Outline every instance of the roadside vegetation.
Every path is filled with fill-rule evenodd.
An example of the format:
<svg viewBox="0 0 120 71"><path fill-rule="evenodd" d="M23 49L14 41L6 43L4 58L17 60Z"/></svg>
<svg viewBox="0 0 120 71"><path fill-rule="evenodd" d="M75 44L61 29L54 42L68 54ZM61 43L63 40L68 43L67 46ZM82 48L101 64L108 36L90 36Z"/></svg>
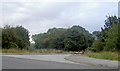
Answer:
<svg viewBox="0 0 120 71"><path fill-rule="evenodd" d="M104 59L109 60L118 61L119 59L119 55L118 57L119 53L120 52L112 52L108 51L96 52L89 51L86 53L84 54L87 55L89 57L91 57L99 59Z"/></svg>
<svg viewBox="0 0 120 71"><path fill-rule="evenodd" d="M104 27L101 27L101 31L94 31L93 34L95 37L95 39L92 45L92 48L90 48L96 51L96 52L105 51L118 52L120 49L120 34L119 30L120 26L118 25L120 25L119 20L116 16L111 16L107 17L107 19L105 20L105 24Z"/></svg>
<svg viewBox="0 0 120 71"><path fill-rule="evenodd" d="M28 49L30 50L22 49L24 50L16 49L2 49L2 53L49 53L53 54L51 53L60 54L68 54L72 52L70 52L61 50L49 49ZM1 50L0 49L0 51L1 51Z"/></svg>
<svg viewBox="0 0 120 71"><path fill-rule="evenodd" d="M120 19L115 16L110 16L105 20L105 24L104 27L101 27L101 31L94 31L93 33L93 37L94 35L95 39L92 45L92 47L88 47L87 49L91 51L93 51L86 54L86 55L90 57L103 59L114 60L120 60L119 51L120 53L120 30L119 32L120 28L120 21L119 23Z"/></svg>

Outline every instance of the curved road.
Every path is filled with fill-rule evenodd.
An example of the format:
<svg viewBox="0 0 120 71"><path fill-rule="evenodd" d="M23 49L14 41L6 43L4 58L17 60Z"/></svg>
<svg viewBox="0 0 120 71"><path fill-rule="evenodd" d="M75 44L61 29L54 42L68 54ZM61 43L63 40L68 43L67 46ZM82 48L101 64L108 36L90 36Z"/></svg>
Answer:
<svg viewBox="0 0 120 71"><path fill-rule="evenodd" d="M87 65L83 64L69 63L60 62L50 61L37 60L33 59L19 58L14 57L2 56L2 68L5 69L110 69L108 68L107 68L96 66Z"/></svg>

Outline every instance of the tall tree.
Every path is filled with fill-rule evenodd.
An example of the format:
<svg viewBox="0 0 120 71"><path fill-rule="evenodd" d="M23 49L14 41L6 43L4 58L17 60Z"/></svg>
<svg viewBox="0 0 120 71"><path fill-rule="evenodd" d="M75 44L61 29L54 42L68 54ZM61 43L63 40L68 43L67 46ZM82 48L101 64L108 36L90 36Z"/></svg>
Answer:
<svg viewBox="0 0 120 71"><path fill-rule="evenodd" d="M97 39L93 44L93 47L96 48L102 48L98 51L106 50L104 51L119 51L120 49L120 47L117 45L120 45L120 44L119 40L120 42L119 34L119 23L120 25L119 20L116 16L110 16L106 18L108 19L105 20L105 24L104 27L101 28L102 32L101 30L101 34L99 38L98 37L98 41ZM97 46L98 45L100 46Z"/></svg>
<svg viewBox="0 0 120 71"><path fill-rule="evenodd" d="M12 27L8 25L6 25L2 30L2 48L8 48L6 49L13 48L17 48L24 49L28 49L30 44L29 39L29 35L27 34L29 34L28 30L21 26L13 27Z"/></svg>

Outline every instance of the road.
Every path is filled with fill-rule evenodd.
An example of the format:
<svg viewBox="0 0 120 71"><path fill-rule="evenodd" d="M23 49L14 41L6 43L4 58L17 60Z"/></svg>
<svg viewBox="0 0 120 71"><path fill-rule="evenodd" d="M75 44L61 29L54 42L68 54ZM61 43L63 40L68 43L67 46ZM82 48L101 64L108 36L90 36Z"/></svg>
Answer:
<svg viewBox="0 0 120 71"><path fill-rule="evenodd" d="M67 63L58 62L50 61L37 60L33 59L18 58L12 57L2 56L2 68L5 69L108 69L110 68L106 68L98 66L93 66L81 64Z"/></svg>

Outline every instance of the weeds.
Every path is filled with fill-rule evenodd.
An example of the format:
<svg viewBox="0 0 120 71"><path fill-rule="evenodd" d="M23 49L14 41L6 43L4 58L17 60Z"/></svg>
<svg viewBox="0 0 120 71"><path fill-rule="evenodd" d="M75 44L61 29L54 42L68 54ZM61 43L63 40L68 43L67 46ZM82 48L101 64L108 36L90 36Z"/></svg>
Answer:
<svg viewBox="0 0 120 71"><path fill-rule="evenodd" d="M110 52L106 51L98 52L93 52L89 51L84 55L88 55L86 56L91 57L101 59L113 60L117 60L118 62L118 57L119 53L117 52Z"/></svg>
<svg viewBox="0 0 120 71"><path fill-rule="evenodd" d="M2 49L2 53L59 53L57 54L61 53L59 54L66 54L71 52L61 50L51 49L32 49L28 50L22 49L24 50L16 49Z"/></svg>

